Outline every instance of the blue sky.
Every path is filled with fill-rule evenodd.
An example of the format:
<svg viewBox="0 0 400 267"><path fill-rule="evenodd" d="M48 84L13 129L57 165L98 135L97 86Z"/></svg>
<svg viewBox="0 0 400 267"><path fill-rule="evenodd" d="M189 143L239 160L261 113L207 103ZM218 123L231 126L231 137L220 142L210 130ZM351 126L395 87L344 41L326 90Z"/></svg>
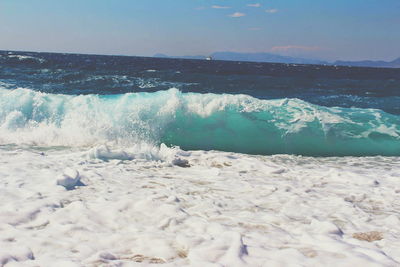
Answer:
<svg viewBox="0 0 400 267"><path fill-rule="evenodd" d="M164 53L170 55L207 55L216 51L259 52L271 52L285 55L300 56L332 60L337 59L382 59L387 60L400 57L400 0L213 0L0 0L0 50L18 50L110 54L139 55L150 56L156 53Z"/></svg>

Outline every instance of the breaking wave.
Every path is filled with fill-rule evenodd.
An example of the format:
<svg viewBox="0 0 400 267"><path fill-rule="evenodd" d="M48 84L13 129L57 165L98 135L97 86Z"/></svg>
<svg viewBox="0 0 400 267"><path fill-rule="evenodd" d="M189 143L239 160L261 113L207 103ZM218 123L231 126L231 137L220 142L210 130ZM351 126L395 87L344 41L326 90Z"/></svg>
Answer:
<svg viewBox="0 0 400 267"><path fill-rule="evenodd" d="M319 106L297 99L262 100L244 95L183 93L174 88L153 93L129 93L117 95L68 95L43 93L27 89L20 88L15 90L0 89L0 144L22 144L46 146L91 147L104 144L124 147L144 143L155 145L165 144L169 146L177 146L187 150L216 150L255 154L294 154L314 156L342 156L347 155L360 156L375 155L400 156L400 116L389 114L377 109L343 108L331 108Z"/></svg>

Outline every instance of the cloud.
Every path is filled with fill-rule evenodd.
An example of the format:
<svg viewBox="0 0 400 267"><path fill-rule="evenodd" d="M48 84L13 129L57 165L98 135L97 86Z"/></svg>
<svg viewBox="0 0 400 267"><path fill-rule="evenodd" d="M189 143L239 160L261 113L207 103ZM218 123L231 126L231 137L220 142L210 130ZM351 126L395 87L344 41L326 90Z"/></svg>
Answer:
<svg viewBox="0 0 400 267"><path fill-rule="evenodd" d="M270 13L277 13L278 11L278 9L272 8L274 9L269 9L265 10L265 12Z"/></svg>
<svg viewBox="0 0 400 267"><path fill-rule="evenodd" d="M252 7L258 8L262 6L261 5L260 3L256 3L252 4L247 4L247 6Z"/></svg>
<svg viewBox="0 0 400 267"><path fill-rule="evenodd" d="M284 46L275 46L271 48L271 51L276 52L284 52L296 50L299 51L299 50L304 51L317 51L322 50L322 48L317 46L307 46L291 45L288 45Z"/></svg>
<svg viewBox="0 0 400 267"><path fill-rule="evenodd" d="M218 9L227 9L232 8L228 6L224 6L214 5L212 6L211 7L211 8Z"/></svg>
<svg viewBox="0 0 400 267"><path fill-rule="evenodd" d="M251 27L247 29L251 31L257 31L262 29L258 27Z"/></svg>
<svg viewBox="0 0 400 267"><path fill-rule="evenodd" d="M235 18L242 17L246 15L245 13L237 12L234 13L228 16Z"/></svg>

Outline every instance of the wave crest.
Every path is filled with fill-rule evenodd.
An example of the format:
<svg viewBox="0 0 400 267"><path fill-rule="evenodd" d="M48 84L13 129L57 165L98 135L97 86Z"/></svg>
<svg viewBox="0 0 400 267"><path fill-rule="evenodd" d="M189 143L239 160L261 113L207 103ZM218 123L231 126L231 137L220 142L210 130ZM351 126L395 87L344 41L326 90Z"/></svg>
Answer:
<svg viewBox="0 0 400 267"><path fill-rule="evenodd" d="M314 105L298 99L263 100L244 95L183 93L174 88L153 93L130 93L118 95L81 95L77 96L43 93L27 89L20 88L13 90L0 89L0 144L24 144L46 146L78 146L90 147L105 144L113 146L130 146L140 143L177 145L184 149L218 150L257 154L274 154L287 153L291 154L332 156L341 155L400 155L400 117L374 109L342 108L330 108Z"/></svg>

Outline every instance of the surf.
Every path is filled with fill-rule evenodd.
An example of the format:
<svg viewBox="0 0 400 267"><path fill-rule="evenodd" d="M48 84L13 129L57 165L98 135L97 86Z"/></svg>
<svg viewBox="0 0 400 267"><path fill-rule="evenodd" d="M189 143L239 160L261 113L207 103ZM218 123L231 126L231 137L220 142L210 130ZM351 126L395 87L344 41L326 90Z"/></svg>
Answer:
<svg viewBox="0 0 400 267"><path fill-rule="evenodd" d="M20 88L14 90L0 89L0 145L8 144L46 146L91 147L105 144L117 147L133 146L142 143L158 146L165 144L170 147L177 146L185 150L216 150L260 155L289 154L312 156L400 156L400 116L387 113L377 109L324 107L293 98L270 100L262 100L246 95L183 93L176 88L150 93L128 93L116 95L68 95L44 93L28 89Z"/></svg>

